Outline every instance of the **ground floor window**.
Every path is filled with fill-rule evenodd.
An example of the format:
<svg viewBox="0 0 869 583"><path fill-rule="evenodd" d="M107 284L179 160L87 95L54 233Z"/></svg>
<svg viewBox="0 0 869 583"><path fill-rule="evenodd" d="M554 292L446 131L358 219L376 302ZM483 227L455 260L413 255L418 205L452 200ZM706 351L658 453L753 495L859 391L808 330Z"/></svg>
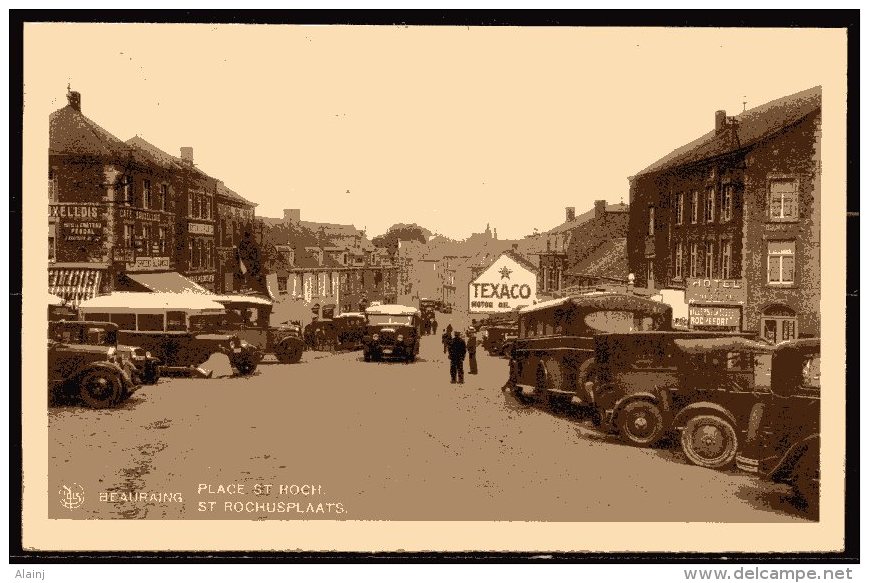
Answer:
<svg viewBox="0 0 869 583"><path fill-rule="evenodd" d="M785 306L773 306L764 311L761 317L761 331L764 338L774 343L780 342L797 338L798 330L797 321L795 311Z"/></svg>

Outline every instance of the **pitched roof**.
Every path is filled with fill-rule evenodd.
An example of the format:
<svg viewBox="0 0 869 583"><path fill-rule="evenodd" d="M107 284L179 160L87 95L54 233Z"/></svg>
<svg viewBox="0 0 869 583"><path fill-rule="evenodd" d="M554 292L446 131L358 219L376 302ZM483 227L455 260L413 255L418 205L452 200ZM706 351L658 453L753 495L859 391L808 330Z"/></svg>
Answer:
<svg viewBox="0 0 869 583"><path fill-rule="evenodd" d="M218 181L217 186L217 191L218 195L246 206L256 207L259 204L250 201L239 195L234 191L226 186L222 181Z"/></svg>
<svg viewBox="0 0 869 583"><path fill-rule="evenodd" d="M569 269L566 275L587 276L593 276L623 280L627 279L629 271L627 259L627 238L616 238L605 241L587 257Z"/></svg>
<svg viewBox="0 0 869 583"><path fill-rule="evenodd" d="M74 107L68 105L51 113L49 117L49 153L54 154L67 154L88 155L104 157L122 157L127 155L129 148L124 142L85 116Z"/></svg>
<svg viewBox="0 0 869 583"><path fill-rule="evenodd" d="M821 108L821 87L817 86L764 104L735 116L736 124L735 137L731 131L723 131L717 134L714 130L679 148L639 172L635 176L657 172L701 161L739 150L760 141L781 130L796 123Z"/></svg>

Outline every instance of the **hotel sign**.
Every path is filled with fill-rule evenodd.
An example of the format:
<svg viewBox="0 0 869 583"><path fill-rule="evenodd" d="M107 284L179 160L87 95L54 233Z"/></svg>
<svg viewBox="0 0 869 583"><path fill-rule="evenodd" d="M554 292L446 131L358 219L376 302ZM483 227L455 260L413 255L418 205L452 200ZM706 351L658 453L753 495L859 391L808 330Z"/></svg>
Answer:
<svg viewBox="0 0 869 583"><path fill-rule="evenodd" d="M537 280L536 273L524 267L508 255L502 254L496 261L469 284L469 312L509 312L521 307L532 305L536 302Z"/></svg>
<svg viewBox="0 0 869 583"><path fill-rule="evenodd" d="M689 304L736 305L745 305L747 301L747 290L744 280L688 278L686 282L686 299Z"/></svg>
<svg viewBox="0 0 869 583"><path fill-rule="evenodd" d="M700 326L715 326L737 328L741 327L741 308L737 308L710 306L699 306L693 305L689 307L691 329Z"/></svg>

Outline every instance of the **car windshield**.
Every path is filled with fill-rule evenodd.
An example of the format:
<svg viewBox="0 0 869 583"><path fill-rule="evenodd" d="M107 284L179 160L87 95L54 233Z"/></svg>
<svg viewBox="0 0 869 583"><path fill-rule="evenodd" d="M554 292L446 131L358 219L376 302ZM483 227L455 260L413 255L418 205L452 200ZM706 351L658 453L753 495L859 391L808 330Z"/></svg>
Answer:
<svg viewBox="0 0 869 583"><path fill-rule="evenodd" d="M398 315L376 314L369 314L367 317L369 325L411 325L412 321L412 315Z"/></svg>
<svg viewBox="0 0 869 583"><path fill-rule="evenodd" d="M190 331L195 332L212 332L218 330L222 322L224 315L192 315L189 317Z"/></svg>

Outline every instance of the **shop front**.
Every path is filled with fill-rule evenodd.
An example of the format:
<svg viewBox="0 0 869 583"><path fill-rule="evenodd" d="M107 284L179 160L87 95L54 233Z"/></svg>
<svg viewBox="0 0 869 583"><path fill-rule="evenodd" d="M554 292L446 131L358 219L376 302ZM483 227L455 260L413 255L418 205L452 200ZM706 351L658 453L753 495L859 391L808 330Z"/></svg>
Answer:
<svg viewBox="0 0 869 583"><path fill-rule="evenodd" d="M49 267L49 292L63 299L67 305L76 306L83 301L109 291L107 287L110 283L107 275L107 266L98 267L91 264L84 264L80 265L68 265L60 267Z"/></svg>
<svg viewBox="0 0 869 583"><path fill-rule="evenodd" d="M685 294L688 305L688 317L689 329L710 331L733 332L743 331L743 311L747 300L746 285L744 280L687 278Z"/></svg>

